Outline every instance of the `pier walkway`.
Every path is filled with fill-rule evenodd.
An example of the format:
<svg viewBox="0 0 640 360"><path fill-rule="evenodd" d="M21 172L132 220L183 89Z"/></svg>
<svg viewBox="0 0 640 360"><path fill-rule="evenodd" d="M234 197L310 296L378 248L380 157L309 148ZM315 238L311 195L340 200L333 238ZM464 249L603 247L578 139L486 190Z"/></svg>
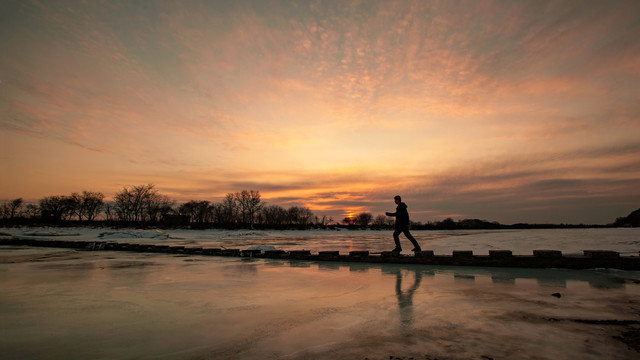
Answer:
<svg viewBox="0 0 640 360"><path fill-rule="evenodd" d="M15 237L0 239L0 246L23 246L65 248L96 251L123 251L147 253L180 254L207 256L242 257L315 261L326 261L345 262L411 264L460 266L540 268L565 268L572 269L611 268L625 270L640 270L640 256L620 256L619 252L604 250L584 250L582 255L564 255L558 250L533 250L533 255L513 255L511 250L490 250L488 255L476 255L471 251L453 251L451 255L437 255L431 250L416 252L413 256L390 252L372 253L368 251L351 251L347 254L341 254L337 251L323 251L313 254L308 250L266 250L268 251L193 247L142 244L118 242L49 240Z"/></svg>

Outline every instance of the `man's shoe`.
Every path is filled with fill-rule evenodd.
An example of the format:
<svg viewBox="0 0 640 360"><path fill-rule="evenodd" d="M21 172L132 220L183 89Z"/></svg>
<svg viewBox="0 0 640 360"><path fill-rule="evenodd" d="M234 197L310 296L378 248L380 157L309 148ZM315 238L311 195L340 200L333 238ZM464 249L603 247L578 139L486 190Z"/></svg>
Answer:
<svg viewBox="0 0 640 360"><path fill-rule="evenodd" d="M411 250L414 252L420 252L421 250L421 248L419 247L417 247Z"/></svg>
<svg viewBox="0 0 640 360"><path fill-rule="evenodd" d="M396 248L398 247L394 248L391 252L400 252L403 250L400 248Z"/></svg>

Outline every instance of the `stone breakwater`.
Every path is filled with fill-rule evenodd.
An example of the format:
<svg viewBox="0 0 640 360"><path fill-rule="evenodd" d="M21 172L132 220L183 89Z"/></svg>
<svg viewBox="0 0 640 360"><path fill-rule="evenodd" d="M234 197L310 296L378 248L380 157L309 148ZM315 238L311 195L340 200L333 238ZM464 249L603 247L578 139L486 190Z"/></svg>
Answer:
<svg viewBox="0 0 640 360"><path fill-rule="evenodd" d="M461 266L540 268L566 268L570 269L611 268L623 270L640 270L640 256L620 256L619 252L604 250L584 250L582 256L564 255L558 250L533 250L533 255L513 255L511 250L490 250L488 255L474 255L472 251L453 251L451 255L436 255L432 250L418 251L412 256L391 252L371 253L367 251L351 251L347 254L341 254L337 251L321 251L314 255L308 250L270 250L266 251L176 246L117 242L48 240L17 237L0 239L0 246L21 246L67 248L79 250L102 251L125 251L147 253L182 254L208 256L241 257L273 259L372 263L415 264Z"/></svg>

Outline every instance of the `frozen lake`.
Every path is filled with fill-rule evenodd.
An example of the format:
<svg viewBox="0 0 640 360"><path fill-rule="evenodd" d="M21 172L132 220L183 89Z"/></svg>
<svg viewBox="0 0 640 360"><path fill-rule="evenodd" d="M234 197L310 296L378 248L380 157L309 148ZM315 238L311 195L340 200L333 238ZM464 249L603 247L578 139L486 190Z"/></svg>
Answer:
<svg viewBox="0 0 640 360"><path fill-rule="evenodd" d="M302 231L218 230L150 230L87 228L0 228L0 233L37 238L45 238L64 240L105 241L210 247L246 249L254 247L288 250L310 250L314 253L327 250L339 250L343 255L353 250L368 250L372 252L388 251L394 247L392 231L306 230ZM636 255L640 252L640 228L606 228L602 229L484 230L428 231L412 231L423 250L433 250L437 254L450 254L454 250L471 250L478 255L487 255L490 250L512 250L514 255L531 255L534 249L548 249L561 250L565 254L582 254L582 250L614 250L625 256ZM405 253L409 254L412 247L409 241L401 235L401 241Z"/></svg>
<svg viewBox="0 0 640 360"><path fill-rule="evenodd" d="M640 333L640 272L606 270L506 269L404 265L379 265L111 252L97 252L2 246L0 256L0 358L17 359L388 359L392 356L404 359L638 359L637 340ZM341 250L385 250L393 243L388 232L284 232L172 231L168 232L92 229L0 229L1 232L24 236L59 238L85 240L91 238L130 242L173 243L242 248L267 245L278 249ZM638 231L634 229L586 229L501 232L415 232L423 248L446 254L456 249L473 250L479 254L494 248L509 249L529 254L531 249L552 248L569 253L592 247L638 254Z"/></svg>

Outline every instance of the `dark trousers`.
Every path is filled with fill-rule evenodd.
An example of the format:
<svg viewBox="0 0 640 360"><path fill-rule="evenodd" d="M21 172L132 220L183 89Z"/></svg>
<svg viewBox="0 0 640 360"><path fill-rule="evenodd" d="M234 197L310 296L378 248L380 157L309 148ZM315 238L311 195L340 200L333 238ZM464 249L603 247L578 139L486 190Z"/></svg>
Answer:
<svg viewBox="0 0 640 360"><path fill-rule="evenodd" d="M396 228L393 234L393 236L395 243L396 248L400 249L401 247L399 237L400 233L403 233L411 242L415 248L420 248L420 247L416 240L411 234L409 230L408 226L401 228Z"/></svg>

